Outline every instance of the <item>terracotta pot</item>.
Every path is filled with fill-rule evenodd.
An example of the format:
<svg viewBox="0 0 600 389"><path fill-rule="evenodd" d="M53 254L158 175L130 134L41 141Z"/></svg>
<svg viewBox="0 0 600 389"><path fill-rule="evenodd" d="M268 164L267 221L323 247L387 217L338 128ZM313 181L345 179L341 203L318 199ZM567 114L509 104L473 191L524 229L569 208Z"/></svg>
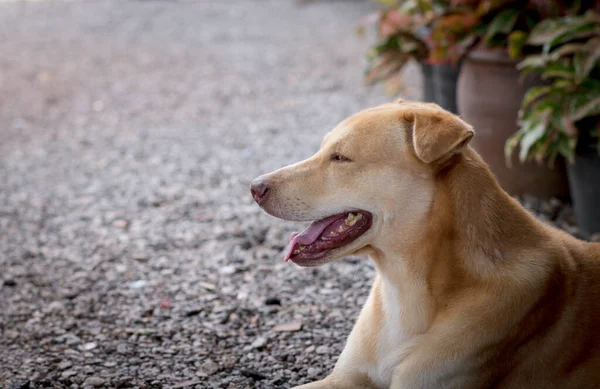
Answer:
<svg viewBox="0 0 600 389"><path fill-rule="evenodd" d="M475 136L470 143L487 163L502 187L511 195L522 195L527 194L544 199L555 197L566 199L570 196L564 161L558 159L553 169L533 162L522 164L518 161L518 148L513 155L511 168L507 167L504 150L505 141L518 130L517 120L518 113L524 94L529 87L541 84L541 80L526 79L521 82L519 73L515 66L517 62L499 51L476 49L463 60L457 88L458 109L461 117L475 128Z"/></svg>

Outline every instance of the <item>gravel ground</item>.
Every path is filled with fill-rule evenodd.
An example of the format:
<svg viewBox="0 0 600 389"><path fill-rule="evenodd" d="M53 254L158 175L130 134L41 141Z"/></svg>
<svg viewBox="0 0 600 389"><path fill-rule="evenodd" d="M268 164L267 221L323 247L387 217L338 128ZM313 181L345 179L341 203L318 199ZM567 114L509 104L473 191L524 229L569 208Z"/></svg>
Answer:
<svg viewBox="0 0 600 389"><path fill-rule="evenodd" d="M372 8L366 1L120 1L0 3L0 386L11 388L137 387L142 388L286 388L323 377L330 371L367 293L374 272L368 261L352 257L315 270L300 270L280 260L289 233L299 226L270 218L253 204L247 185L255 176L309 156L317 149L322 135L347 115L387 100L380 89L367 89L360 83L367 41L354 36L354 23ZM570 210L558 202L543 203L531 198L524 200L528 207L576 234ZM408 85L418 85L417 76L409 70Z"/></svg>

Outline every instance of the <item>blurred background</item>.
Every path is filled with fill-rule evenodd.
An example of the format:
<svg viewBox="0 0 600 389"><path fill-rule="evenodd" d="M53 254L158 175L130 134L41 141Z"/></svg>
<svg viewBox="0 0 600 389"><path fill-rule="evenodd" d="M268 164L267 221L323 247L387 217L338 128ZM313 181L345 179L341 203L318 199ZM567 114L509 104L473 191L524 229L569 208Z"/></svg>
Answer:
<svg viewBox="0 0 600 389"><path fill-rule="evenodd" d="M281 260L290 232L303 226L270 218L254 204L247 187L253 177L305 158L315 153L324 134L346 117L362 109L401 97L435 102L460 115L475 127L474 146L485 158L505 189L539 218L583 239L600 240L600 159L598 155L598 117L600 113L600 22L598 2L511 1L225 0L108 0L34 1L0 0L0 387L13 388L286 388L322 378L331 370L369 290L374 271L367 259L351 257L317 269L301 270Z"/></svg>

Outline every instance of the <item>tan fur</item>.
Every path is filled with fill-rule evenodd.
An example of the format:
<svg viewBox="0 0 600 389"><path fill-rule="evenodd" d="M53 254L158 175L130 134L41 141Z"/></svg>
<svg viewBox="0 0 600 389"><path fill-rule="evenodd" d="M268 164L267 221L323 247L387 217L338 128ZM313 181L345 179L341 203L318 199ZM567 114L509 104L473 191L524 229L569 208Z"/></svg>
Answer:
<svg viewBox="0 0 600 389"><path fill-rule="evenodd" d="M263 176L271 191L263 208L272 215L290 220L312 220L358 208L373 213L373 226L362 237L313 264L318 265L352 253L368 254L378 271L371 293L331 375L301 389L384 388L398 389L455 388L599 388L600 381L600 245L583 242L539 222L501 189L478 154L467 145L474 132L466 123L435 105L399 101L361 112L347 119L326 136L318 153L307 160ZM353 160L341 163L330 160L335 152Z"/></svg>

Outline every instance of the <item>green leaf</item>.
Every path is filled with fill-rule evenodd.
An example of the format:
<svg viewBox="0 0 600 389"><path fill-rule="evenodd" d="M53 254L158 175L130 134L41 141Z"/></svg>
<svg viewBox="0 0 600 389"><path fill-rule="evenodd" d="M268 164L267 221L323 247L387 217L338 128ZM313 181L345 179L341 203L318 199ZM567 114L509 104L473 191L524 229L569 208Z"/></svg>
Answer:
<svg viewBox="0 0 600 389"><path fill-rule="evenodd" d="M523 48L526 43L527 39L527 33L520 31L514 31L508 35L508 51L510 56L514 58L520 57L522 54Z"/></svg>
<svg viewBox="0 0 600 389"><path fill-rule="evenodd" d="M544 45L544 51L549 53L550 48L567 42L572 41L583 38L587 38L596 35L600 32L598 26L592 25L583 25L568 29L559 34L549 41Z"/></svg>
<svg viewBox="0 0 600 389"><path fill-rule="evenodd" d="M575 80L575 69L571 66L566 65L558 63L553 63L546 66L542 73L542 79L555 78L563 78L571 80Z"/></svg>
<svg viewBox="0 0 600 389"><path fill-rule="evenodd" d="M522 138L520 144L519 159L522 163L526 160L530 149L536 141L538 141L545 133L545 128L543 124L539 123L530 130L525 133Z"/></svg>
<svg viewBox="0 0 600 389"><path fill-rule="evenodd" d="M590 116L600 115L600 96L599 96L587 101L583 104L570 111L569 118L574 122Z"/></svg>
<svg viewBox="0 0 600 389"><path fill-rule="evenodd" d="M515 149L518 145L521 138L522 138L523 134L522 130L520 130L516 132L516 133L509 137L505 143L504 151L505 153L505 162L508 167L511 167L512 155Z"/></svg>
<svg viewBox="0 0 600 389"><path fill-rule="evenodd" d="M586 45L582 43L572 43L566 44L561 46L554 50L549 54L550 59L557 62L561 57L568 56L574 53L584 50Z"/></svg>
<svg viewBox="0 0 600 389"><path fill-rule="evenodd" d="M583 72L584 74L584 69L585 53L581 52L577 52L573 57L574 74L575 78L574 79L576 84L578 84L582 82L585 77L584 78Z"/></svg>
<svg viewBox="0 0 600 389"><path fill-rule="evenodd" d="M598 63L600 60L600 37L591 40L586 44L586 48L590 49L588 54L583 63L583 78L588 77L592 70Z"/></svg>
<svg viewBox="0 0 600 389"><path fill-rule="evenodd" d="M522 106L523 109L527 108L530 104L538 99L552 91L553 87L545 85L541 86L532 87L527 91L523 99Z"/></svg>
<svg viewBox="0 0 600 389"><path fill-rule="evenodd" d="M521 70L527 68L541 68L545 66L548 59L547 56L541 55L529 55L522 61L518 64L517 65L517 69Z"/></svg>
<svg viewBox="0 0 600 389"><path fill-rule="evenodd" d="M530 33L527 43L530 45L536 46L543 45L550 41L556 37L564 33L564 31L568 30L568 26L563 25L555 19L546 19L537 24Z"/></svg>
<svg viewBox="0 0 600 389"><path fill-rule="evenodd" d="M513 28L516 22L519 15L519 10L515 9L507 9L502 11L497 15L492 20L489 24L485 38L489 42L497 33L509 34Z"/></svg>

